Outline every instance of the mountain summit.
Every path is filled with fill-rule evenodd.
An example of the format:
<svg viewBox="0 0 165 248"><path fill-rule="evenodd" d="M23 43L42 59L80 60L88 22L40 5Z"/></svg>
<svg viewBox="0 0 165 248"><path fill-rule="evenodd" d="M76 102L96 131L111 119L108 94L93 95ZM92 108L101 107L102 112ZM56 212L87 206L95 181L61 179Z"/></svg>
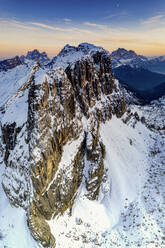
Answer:
<svg viewBox="0 0 165 248"><path fill-rule="evenodd" d="M127 50L123 48L119 48L111 53L111 55L112 65L113 69L120 66L128 65L135 68L138 67L142 67L151 71L154 72L165 74L165 56L152 57L148 57L136 54L135 52L131 50Z"/></svg>
<svg viewBox="0 0 165 248"><path fill-rule="evenodd" d="M34 51L28 51L26 56L21 56L20 58L23 63L27 63L27 61L34 61L38 60L41 64L47 64L50 60L47 55L46 52L44 52L40 53L37 49L32 50Z"/></svg>
<svg viewBox="0 0 165 248"><path fill-rule="evenodd" d="M80 60L87 58L88 56L91 57L93 53L101 52L109 54L107 50L106 52L102 47L100 47L87 43L82 43L75 47L76 46L71 46L68 44L59 52L58 56L55 56L50 63L51 65L52 63L53 68L58 67L66 67L70 64L74 63Z"/></svg>
<svg viewBox="0 0 165 248"><path fill-rule="evenodd" d="M129 50L129 51L123 48L121 48L117 49L118 50L112 52L111 54L111 58L119 60L122 59L132 59L137 58L138 55L134 52L135 51Z"/></svg>

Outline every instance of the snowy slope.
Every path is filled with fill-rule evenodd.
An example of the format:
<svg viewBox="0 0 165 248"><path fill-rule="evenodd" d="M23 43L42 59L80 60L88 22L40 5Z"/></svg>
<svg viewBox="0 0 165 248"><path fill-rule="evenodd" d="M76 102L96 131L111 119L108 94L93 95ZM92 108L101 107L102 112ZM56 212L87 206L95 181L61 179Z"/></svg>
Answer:
<svg viewBox="0 0 165 248"><path fill-rule="evenodd" d="M104 49L102 47L98 47L91 44L85 43L81 43L78 47L70 46L71 45L66 45L57 56L52 59L53 67L54 68L56 68L61 67L65 69L69 64L72 64L78 61L84 59L82 58L89 56L89 58L91 54L98 51L102 51L103 53Z"/></svg>
<svg viewBox="0 0 165 248"><path fill-rule="evenodd" d="M139 247L146 248L165 247L165 223L163 217L165 213L164 205L165 193L164 187L165 175L163 171L165 150L163 145L165 140L163 134L154 131L150 131L145 125L140 122L133 127L134 123L134 119L130 121L128 125L125 124L114 116L112 120L102 125L101 130L101 136L106 148L105 164L108 174L104 176L108 178L105 184L102 184L102 193L98 202L91 202L85 196L85 189L82 185L73 208L73 212L71 218L67 214L49 222L52 232L58 241L57 248L85 247L92 248L98 246L104 248L115 248L120 247L124 248L129 247L134 248ZM159 149L160 152L153 156L153 149ZM143 116L145 112L143 108L140 110L136 109L140 115L143 109ZM152 118L154 119L156 112L152 112Z"/></svg>
<svg viewBox="0 0 165 248"><path fill-rule="evenodd" d="M164 116L165 110L165 101L164 97L145 106L131 105L122 117L117 118L114 110L111 120L104 118L97 130L95 120L97 111L110 114L105 107L110 105L109 109L115 107L122 98L122 92L118 91L118 81L114 80L115 85L110 95L101 93L93 106L89 106L89 116L85 116L81 111L80 102L76 102L76 111L73 121L77 120L78 135L73 138L73 130L69 138L61 149L61 157L57 169L58 171L41 193L46 195L51 187L55 191L58 185L61 192L68 188L72 182L76 157L86 137L86 146L85 150L90 149L92 142L100 140L105 147L104 170L98 198L94 200L89 200L86 184L89 170L93 165L87 158L86 151L84 153L82 181L74 196L74 203L72 207L61 215L59 214L47 221L52 233L56 239L56 248L93 248L97 247L106 248L139 248L165 248L165 201L165 171L164 167L165 155L165 120ZM47 68L41 67L37 64L33 67L24 65L19 66L7 72L0 73L0 105L1 109L0 122L3 127L12 124L14 120L17 127L21 127L14 145L14 150L10 149L8 160L9 164L4 165L2 154L4 143L0 143L0 248L41 248L41 244L34 241L27 226L27 215L26 210L28 198L24 204L25 210L19 207L13 207L10 203L4 192L1 182L12 192L11 199L17 199L19 190L19 196L25 192L28 185L27 179L30 174L29 152L34 143L33 158L37 164L43 156L44 148L48 146L47 157L52 148L49 144L49 140L53 137L55 131L60 131L62 127L69 124L70 119L65 119L65 100L68 106L67 100L74 94L71 83L64 71L68 65L74 65L77 61L89 58L94 53L101 52L108 54L102 48L84 43L76 47L66 46ZM30 107L34 107L33 118L42 119L38 126L28 132L32 135L31 143L27 143L27 123L28 103L31 99ZM28 88L31 82L29 78L32 78L34 93L32 90L29 101ZM54 184L60 177L64 180L59 185ZM96 63L94 74L100 69L100 65ZM95 184L96 176L89 182ZM56 98L53 106L53 92ZM53 147L57 145L51 140ZM97 139L92 138L98 133ZM85 80L84 84L85 86L89 83ZM94 152L99 153L98 147ZM99 157L95 156L96 162ZM52 108L56 108L54 113ZM39 139L41 135L44 139ZM38 179L42 176L38 174ZM58 154L54 153L52 157Z"/></svg>
<svg viewBox="0 0 165 248"><path fill-rule="evenodd" d="M82 184L73 209L71 218L68 213L49 222L51 229L57 240L57 248L73 248L82 247L93 248L97 246L104 248L131 247L131 248L142 247L146 248L165 247L164 234L164 221L163 217L164 213L164 183L165 177L163 173L164 157L165 152L163 147L164 137L161 133L156 133L147 129L143 124L137 123L133 129L132 125L134 121L133 119L128 125L124 124L120 119L114 118L101 126L101 136L107 151L105 161L107 172L108 181L102 185L102 193L98 202L91 202L83 195L84 189ZM12 208L4 195L1 191L1 222L3 225L2 233L8 233L0 242L1 245L8 245L13 248L18 247L36 247L29 235L29 231L26 228L25 220L26 216L23 210ZM151 157L153 147L162 151ZM73 148L68 146L67 151L68 155ZM138 114L144 114L144 110L142 107ZM5 218L2 216L9 216L9 213L13 218ZM156 108L152 115L157 114ZM21 233L21 245L20 242L20 231Z"/></svg>
<svg viewBox="0 0 165 248"><path fill-rule="evenodd" d="M0 163L0 248L28 248L30 247L37 248L39 247L37 243L33 240L30 234L30 232L27 226L26 219L26 213L22 208L18 208L11 206L10 202L6 196L2 187L1 181L3 177L3 168L4 166L1 160Z"/></svg>
<svg viewBox="0 0 165 248"><path fill-rule="evenodd" d="M0 106L2 107L3 104L15 93L27 80L30 74L30 69L28 66L24 65L20 65L6 72L0 72Z"/></svg>

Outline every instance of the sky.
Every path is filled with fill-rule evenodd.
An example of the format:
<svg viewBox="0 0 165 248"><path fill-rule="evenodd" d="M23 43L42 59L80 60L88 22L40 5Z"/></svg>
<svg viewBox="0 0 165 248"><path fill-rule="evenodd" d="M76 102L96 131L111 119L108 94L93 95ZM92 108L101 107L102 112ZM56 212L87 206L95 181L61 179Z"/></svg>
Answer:
<svg viewBox="0 0 165 248"><path fill-rule="evenodd" d="M165 55L165 0L77 0L30 0L26 1L20 0L0 0L0 57L11 57L15 55L20 55L25 54L30 50L37 48L41 51L46 51L50 57L55 56L66 44L75 45L84 42L88 42L103 47L111 52L120 47L133 50L140 54L150 56L161 55Z"/></svg>

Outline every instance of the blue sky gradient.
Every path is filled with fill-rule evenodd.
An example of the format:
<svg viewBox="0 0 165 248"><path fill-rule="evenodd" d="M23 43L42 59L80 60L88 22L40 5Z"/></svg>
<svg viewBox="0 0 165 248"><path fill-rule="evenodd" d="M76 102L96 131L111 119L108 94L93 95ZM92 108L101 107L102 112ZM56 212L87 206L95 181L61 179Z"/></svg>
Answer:
<svg viewBox="0 0 165 248"><path fill-rule="evenodd" d="M12 17L19 18L22 20L47 21L47 20L52 21L64 18L69 18L76 22L87 21L99 21L108 22L108 15L113 22L115 22L115 19L119 19L120 22L130 20L136 21L142 18L148 18L157 14L165 12L165 0L137 0L101 0L68 0L41 0L37 1L33 0L24 1L20 0L0 0L0 14L4 17ZM107 17L106 21L105 20L106 16Z"/></svg>
<svg viewBox="0 0 165 248"><path fill-rule="evenodd" d="M13 48L15 47L15 52L21 53L28 49L36 48L37 43L40 49L44 49L51 55L57 53L66 43L75 44L86 41L104 46L106 49L111 50L115 49L119 46L136 50L142 54L155 55L165 53L165 36L162 34L165 33L165 0L116 0L72 0L68 1L62 0L30 0L26 1L16 0L0 0L0 30L1 34L0 45L0 56L10 55L14 54ZM22 42L18 50L15 46L19 42ZM29 38L29 46L26 40ZM53 48L52 40L55 43Z"/></svg>

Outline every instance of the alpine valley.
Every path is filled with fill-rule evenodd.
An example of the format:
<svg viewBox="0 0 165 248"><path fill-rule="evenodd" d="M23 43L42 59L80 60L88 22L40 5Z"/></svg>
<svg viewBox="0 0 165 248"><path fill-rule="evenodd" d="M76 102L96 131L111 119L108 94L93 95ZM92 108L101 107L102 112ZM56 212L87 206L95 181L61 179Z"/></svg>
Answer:
<svg viewBox="0 0 165 248"><path fill-rule="evenodd" d="M0 248L98 248L165 248L165 242L165 150L165 95L165 61L165 57L148 58L124 49L119 49L111 54L102 48L87 43L83 43L76 47L67 44L56 57L49 59L46 53L35 50L27 53L27 55L0 61L0 230Z"/></svg>
<svg viewBox="0 0 165 248"><path fill-rule="evenodd" d="M143 102L148 103L152 100L162 97L165 93L165 56L153 57L147 57L136 54L134 51L120 48L113 52L112 52L111 56L113 72L115 76L120 82L122 84L130 90L134 92Z"/></svg>

